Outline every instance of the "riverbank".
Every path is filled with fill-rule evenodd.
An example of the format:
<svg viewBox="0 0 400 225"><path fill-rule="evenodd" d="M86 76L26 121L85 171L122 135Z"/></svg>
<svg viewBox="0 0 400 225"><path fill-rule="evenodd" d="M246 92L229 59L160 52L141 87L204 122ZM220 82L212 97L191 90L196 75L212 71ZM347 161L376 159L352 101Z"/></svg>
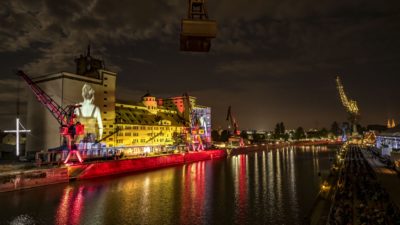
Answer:
<svg viewBox="0 0 400 225"><path fill-rule="evenodd" d="M94 162L80 164L64 165L60 167L50 168L39 168L27 170L23 170L11 171L0 173L0 192L14 191L48 185L52 184L69 182L75 180L81 180L114 175L119 174L137 172L156 169L171 166L207 160L223 158L227 155L225 150L209 150L205 151L184 153L140 158L114 160Z"/></svg>
<svg viewBox="0 0 400 225"><path fill-rule="evenodd" d="M293 146L297 147L304 146L339 146L343 144L341 141L322 140L319 140L315 141L307 141L285 142L280 142L264 144L255 144L242 147L234 148L227 151L231 155L243 154L262 150L275 149L285 147Z"/></svg>

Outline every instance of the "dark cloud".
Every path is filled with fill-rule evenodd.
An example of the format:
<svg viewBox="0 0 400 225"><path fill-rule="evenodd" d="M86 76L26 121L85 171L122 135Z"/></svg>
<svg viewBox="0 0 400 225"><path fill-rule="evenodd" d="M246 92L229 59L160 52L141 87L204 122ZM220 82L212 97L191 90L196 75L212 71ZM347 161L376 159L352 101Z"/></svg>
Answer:
<svg viewBox="0 0 400 225"><path fill-rule="evenodd" d="M4 0L0 4L0 53L4 60L0 64L2 75L0 86L16 78L7 75L16 67L22 68L32 75L45 74L63 71L74 71L73 59L83 53L87 44L92 43L93 54L105 60L107 68L118 72L118 98L136 101L142 91L151 90L154 94L164 97L188 92L198 96L201 104L213 106L215 124L222 124L227 106L232 104L242 127L272 128L275 121L286 121L291 126L326 126L333 120L345 120L346 116L338 100L334 84L334 76L340 73L352 98L359 101L364 123L379 123L391 115L399 120L400 106L394 103L400 96L395 90L399 82L400 34L400 4L397 0L381 1L356 0L352 1L286 0L276 1L208 0L210 17L218 22L218 37L213 42L212 50L208 55L178 52L180 21L186 14L186 2L179 0L164 1L160 0L147 1L75 0L61 2L50 0ZM11 100L14 89L4 89L0 96Z"/></svg>

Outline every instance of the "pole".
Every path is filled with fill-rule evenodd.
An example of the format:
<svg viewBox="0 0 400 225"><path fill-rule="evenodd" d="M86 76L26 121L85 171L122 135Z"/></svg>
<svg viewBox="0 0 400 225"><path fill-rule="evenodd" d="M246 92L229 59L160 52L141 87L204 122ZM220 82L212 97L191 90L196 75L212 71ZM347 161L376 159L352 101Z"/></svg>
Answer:
<svg viewBox="0 0 400 225"><path fill-rule="evenodd" d="M16 154L18 157L20 152L19 151L19 118L17 118L16 121Z"/></svg>

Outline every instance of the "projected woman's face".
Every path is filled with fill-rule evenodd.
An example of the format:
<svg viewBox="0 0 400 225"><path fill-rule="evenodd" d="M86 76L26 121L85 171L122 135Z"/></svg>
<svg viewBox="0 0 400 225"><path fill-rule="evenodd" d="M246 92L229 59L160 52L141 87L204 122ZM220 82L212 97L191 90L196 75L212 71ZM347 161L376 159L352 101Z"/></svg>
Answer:
<svg viewBox="0 0 400 225"><path fill-rule="evenodd" d="M94 94L95 92L90 85L84 84L83 88L82 89L82 96L84 100L88 100L92 102L93 102L94 98Z"/></svg>

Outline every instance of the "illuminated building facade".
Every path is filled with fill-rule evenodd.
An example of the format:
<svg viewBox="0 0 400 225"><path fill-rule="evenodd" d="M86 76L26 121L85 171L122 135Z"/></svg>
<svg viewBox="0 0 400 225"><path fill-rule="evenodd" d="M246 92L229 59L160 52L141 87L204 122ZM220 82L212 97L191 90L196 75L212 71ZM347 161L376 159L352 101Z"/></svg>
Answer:
<svg viewBox="0 0 400 225"><path fill-rule="evenodd" d="M203 142L208 143L211 141L211 109L207 107L196 105L196 98L192 96L188 98L184 96L165 99L158 99L148 93L142 97L142 102L135 104L116 104L116 118L115 123L119 131L116 134L116 143L109 143L109 145L118 146L171 146L179 144L177 139L183 139L184 142L191 141L190 127L194 127L195 122L187 118L189 116L198 118L198 130ZM185 103L185 99L190 99L190 107ZM189 126L190 122L191 121L193 126Z"/></svg>
<svg viewBox="0 0 400 225"><path fill-rule="evenodd" d="M382 155L390 155L391 151L394 150L398 151L400 148L400 129L399 127L395 127L387 130L377 135L376 136L376 147L382 150Z"/></svg>
<svg viewBox="0 0 400 225"><path fill-rule="evenodd" d="M99 142L107 147L150 146L157 146L162 147L166 146L183 145L188 141L192 141L192 131L191 127L196 126L197 135L207 144L211 142L211 109L207 107L196 105L196 97L184 95L177 97L162 99L158 99L148 93L142 97L140 102L133 104L118 103L115 98L117 74L105 69L103 62L92 57L88 48L87 54L76 59L76 73L63 72L32 78L38 85L61 106L76 104L82 105L76 111L79 120L85 127L85 135L78 138L79 148L91 146L85 143L92 143ZM50 113L37 101L33 95L29 95L28 106L27 125L33 131L27 140L27 151L38 151L58 148L64 144L59 132L59 125Z"/></svg>

